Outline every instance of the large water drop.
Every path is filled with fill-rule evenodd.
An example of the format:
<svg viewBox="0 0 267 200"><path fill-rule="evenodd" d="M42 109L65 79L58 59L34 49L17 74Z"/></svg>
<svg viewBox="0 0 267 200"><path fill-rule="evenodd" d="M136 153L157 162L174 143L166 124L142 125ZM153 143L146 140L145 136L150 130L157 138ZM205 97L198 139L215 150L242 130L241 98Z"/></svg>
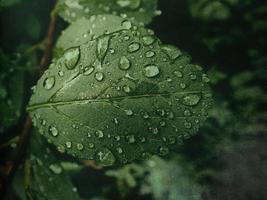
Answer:
<svg viewBox="0 0 267 200"><path fill-rule="evenodd" d="M103 149L98 151L96 154L96 161L103 166L110 166L114 164L116 160L112 152L108 149L107 148L103 148Z"/></svg>
<svg viewBox="0 0 267 200"><path fill-rule="evenodd" d="M201 99L199 95L195 94L190 94L188 95L184 97L183 96L183 100L182 102L184 105L193 106L198 104L200 100Z"/></svg>
<svg viewBox="0 0 267 200"><path fill-rule="evenodd" d="M64 59L66 60L64 60L66 68L70 70L75 68L80 58L80 49L77 47L73 48L71 48L67 50L64 54Z"/></svg>
<svg viewBox="0 0 267 200"><path fill-rule="evenodd" d="M159 73L159 68L157 66L153 65L149 65L145 67L144 75L147 77L149 77L149 78L157 76Z"/></svg>
<svg viewBox="0 0 267 200"><path fill-rule="evenodd" d="M43 87L47 90L49 90L53 88L55 84L55 77L53 76L46 78L43 83Z"/></svg>

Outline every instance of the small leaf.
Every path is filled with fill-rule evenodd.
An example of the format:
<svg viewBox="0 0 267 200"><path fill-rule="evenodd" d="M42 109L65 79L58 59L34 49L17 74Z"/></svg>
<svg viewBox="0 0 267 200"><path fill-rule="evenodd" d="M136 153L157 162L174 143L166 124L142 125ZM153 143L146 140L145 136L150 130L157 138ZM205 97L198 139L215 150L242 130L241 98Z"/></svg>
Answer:
<svg viewBox="0 0 267 200"><path fill-rule="evenodd" d="M219 0L189 0L189 6L191 14L194 18L198 18L202 20L224 20L228 19L231 15L229 4L230 2L223 2Z"/></svg>
<svg viewBox="0 0 267 200"><path fill-rule="evenodd" d="M151 192L156 200L166 199L167 200L202 200L201 196L204 190L193 178L188 175L188 173L181 165L178 160L169 161L165 161L155 156L150 160L146 162L148 172L147 179L143 185L143 187L149 187Z"/></svg>
<svg viewBox="0 0 267 200"><path fill-rule="evenodd" d="M112 14L129 18L131 18L140 22L147 24L151 22L153 17L159 14L157 10L157 0L60 0L57 5L57 9L60 16L64 19L69 22L73 22L83 17L88 18L93 15L106 14Z"/></svg>
<svg viewBox="0 0 267 200"><path fill-rule="evenodd" d="M107 34L109 34L124 30L128 30L133 27L132 22L131 22L120 17L113 15L96 15L98 16L93 16L88 19L83 18L76 21L71 24L67 29L63 31L57 42L56 49L56 54L57 56L61 56L64 51L74 46L78 46L89 41L97 38L102 35Z"/></svg>
<svg viewBox="0 0 267 200"><path fill-rule="evenodd" d="M66 173L55 156L52 153L48 146L48 143L39 135L37 131L33 131L33 134L30 143L30 158L25 166L26 170L25 178L26 182L26 187L28 199L40 200L47 199L59 200L63 199L67 199L80 200L77 190L73 185L70 178Z"/></svg>
<svg viewBox="0 0 267 200"><path fill-rule="evenodd" d="M167 50L153 34L142 27L136 27L129 30L123 30L102 36L76 47L80 52L78 64L72 69L66 68L66 54L70 53L68 49L64 55L54 62L37 83L36 90L32 97L28 108L34 120L35 124L49 140L56 145L61 152L66 152L79 158L96 160L100 165L111 165L117 163L126 163L138 159L148 159L152 154L166 155L171 149L175 149L185 139L196 133L198 129L207 117L207 112L211 102L211 96L207 77L200 66L190 64L188 57L175 48L168 46ZM109 37L108 45L104 45L107 50L104 56L99 57L99 43ZM47 79L54 79L53 87L46 88ZM154 52L153 56L147 56L147 52ZM61 71L64 76L58 76Z"/></svg>
<svg viewBox="0 0 267 200"><path fill-rule="evenodd" d="M22 111L23 102L24 86L24 72L16 68L16 64L7 56L3 52L0 48L0 51L0 88L0 134L6 130L17 123Z"/></svg>

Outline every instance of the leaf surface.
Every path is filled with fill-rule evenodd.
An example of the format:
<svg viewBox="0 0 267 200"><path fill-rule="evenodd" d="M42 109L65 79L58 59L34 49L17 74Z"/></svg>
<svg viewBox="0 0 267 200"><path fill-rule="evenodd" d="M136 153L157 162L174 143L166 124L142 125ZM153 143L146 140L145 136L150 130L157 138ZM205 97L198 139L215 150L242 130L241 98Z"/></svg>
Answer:
<svg viewBox="0 0 267 200"><path fill-rule="evenodd" d="M65 152L82 159L93 159L103 165L111 165L115 163L126 163L138 159L146 159L155 154L164 155L195 133L207 117L207 112L211 102L211 94L208 84L209 80L200 66L190 64L190 58L174 47L169 45L164 45L149 31L145 31L143 27L132 26L129 30L122 30L101 36L76 47L69 48L62 57L54 61L53 66L48 69L37 83L36 90L31 99L28 109L33 117L35 124L47 138L55 144L61 152Z"/></svg>
<svg viewBox="0 0 267 200"><path fill-rule="evenodd" d="M56 53L58 57L66 50L72 47L81 45L88 41L93 40L104 34L110 34L118 32L124 30L130 29L133 25L130 21L114 15L95 15L97 16L92 16L88 19L84 18L79 19L71 24L67 29L63 31L57 42L56 47Z"/></svg>
<svg viewBox="0 0 267 200"><path fill-rule="evenodd" d="M30 157L29 161L26 166L25 175L27 195L28 199L41 200L58 200L65 199L80 200L77 190L73 185L70 178L66 173L60 164L58 160L53 154L49 148L48 143L39 135L37 131L33 131L33 135L30 142Z"/></svg>
<svg viewBox="0 0 267 200"><path fill-rule="evenodd" d="M57 5L57 8L60 16L64 19L69 22L73 22L82 17L88 18L93 15L106 14L111 14L115 15L122 16L136 20L142 23L147 24L151 22L153 17L157 15L157 0L60 0Z"/></svg>

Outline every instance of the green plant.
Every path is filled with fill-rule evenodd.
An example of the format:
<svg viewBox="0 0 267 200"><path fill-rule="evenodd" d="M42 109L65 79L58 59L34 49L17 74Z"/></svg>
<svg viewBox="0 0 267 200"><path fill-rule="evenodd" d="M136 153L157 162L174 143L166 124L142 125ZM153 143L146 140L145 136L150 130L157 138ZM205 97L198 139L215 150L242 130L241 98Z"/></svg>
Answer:
<svg viewBox="0 0 267 200"><path fill-rule="evenodd" d="M195 134L208 116L207 112L211 104L211 93L208 85L209 79L200 66L191 64L190 57L172 45L163 45L150 29L146 29L143 25L150 22L153 16L159 13L156 9L157 0L143 1L139 0L95 1L77 1L61 0L56 5L52 13L50 29L45 43L46 47L41 66L44 71L36 86L33 87L33 94L27 109L31 116L37 131L33 131L28 159L25 164L26 176L26 187L28 199L37 199L66 198L71 194L65 193L55 198L53 189L59 182L63 181L62 191L72 186L63 175L61 166L57 164L54 158L44 153L46 146L41 137L37 136L38 132L47 138L48 142L54 144L59 152L69 154L76 158L89 160L93 160L101 166L124 164L140 159L145 160L156 154L163 156L182 144L184 140ZM0 107L7 107L10 111L3 110L1 132L15 123L19 116L22 106L22 92L11 93L9 97L6 91L14 91L3 84L13 80L6 78L11 76L20 81L17 76L7 73L14 73L23 78L23 73L15 70L8 65L18 66L20 58L12 62L2 53L1 64L9 70L1 73L1 98L10 98L3 102L12 105ZM55 58L46 71L45 69L49 61L49 52L52 48L51 41L57 14L70 23L69 27L60 35L54 51ZM24 129L25 138L19 138L22 146L25 142L31 125L29 117ZM47 176L51 177L51 182L41 181ZM61 174L60 178L54 178L52 174ZM74 193L72 199L80 198ZM11 164L10 172L14 168Z"/></svg>
<svg viewBox="0 0 267 200"><path fill-rule="evenodd" d="M169 45L162 45L158 39L153 35L151 31L126 19L110 15L91 16L87 21L83 19L72 23L59 40L58 45L65 53L53 62L34 88L34 93L27 109L31 114L35 124L41 133L57 146L61 152L65 152L82 159L93 159L102 165L111 165L115 163L126 163L139 158L147 159L154 154L167 154L170 148L174 147L196 132L207 116L211 95L207 84L209 80L200 66L190 64L190 59L179 50ZM84 27L80 31L78 27Z"/></svg>
<svg viewBox="0 0 267 200"><path fill-rule="evenodd" d="M265 85L266 79L266 57L264 51L266 44L267 27L264 18L267 12L265 0L254 1L250 0L186 0L182 1L172 0L165 1L147 0L59 0L55 2L43 0L1 0L0 5L1 26L0 75L0 198L13 200L32 199L155 200L197 200L222 199L237 200L266 199L265 190L260 186L265 185L266 158L264 147L266 140L266 106L267 98ZM190 56L174 46L189 52L198 64L192 64ZM206 66L204 71L200 66Z"/></svg>

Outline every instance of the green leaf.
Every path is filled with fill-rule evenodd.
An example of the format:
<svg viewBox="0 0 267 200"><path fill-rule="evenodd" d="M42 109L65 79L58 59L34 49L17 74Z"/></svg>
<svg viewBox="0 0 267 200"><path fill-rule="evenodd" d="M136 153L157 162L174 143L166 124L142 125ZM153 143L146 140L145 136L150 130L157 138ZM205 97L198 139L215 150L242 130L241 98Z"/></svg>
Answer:
<svg viewBox="0 0 267 200"><path fill-rule="evenodd" d="M61 56L64 51L74 46L78 46L87 42L88 41L95 39L102 35L107 34L115 33L119 31L126 30L127 30L133 26L131 22L120 17L113 15L96 15L98 16L93 16L88 19L83 18L76 21L71 24L67 29L63 31L57 42L56 47L56 57Z"/></svg>
<svg viewBox="0 0 267 200"><path fill-rule="evenodd" d="M170 161L165 161L157 157L153 157L153 159L147 161L147 170L149 173L147 177L147 181L143 185L143 187L149 187L153 195L155 200L160 200L164 199L169 200L202 200L201 196L204 189L193 179L188 175L186 171L176 160ZM144 185L148 183L148 186Z"/></svg>
<svg viewBox="0 0 267 200"><path fill-rule="evenodd" d="M151 22L153 17L161 13L157 9L157 0L60 0L57 5L57 10L60 16L64 19L69 22L73 22L82 17L88 18L93 15L106 14L112 14L129 18L131 18L140 22L147 24Z"/></svg>
<svg viewBox="0 0 267 200"><path fill-rule="evenodd" d="M59 160L54 156L48 146L48 143L39 135L37 131L33 131L33 134L30 143L30 158L26 165L26 173L25 175L27 194L28 199L41 200L58 200L65 199L80 200L77 190L73 185L70 178L66 173L60 164Z"/></svg>
<svg viewBox="0 0 267 200"><path fill-rule="evenodd" d="M21 114L23 105L24 85L24 72L17 67L15 61L12 61L9 57L5 55L3 51L0 48L0 133L2 133L12 126L16 124Z"/></svg>
<svg viewBox="0 0 267 200"><path fill-rule="evenodd" d="M229 18L231 14L230 9L227 5L227 4L219 0L189 0L190 7L190 11L193 17L202 19L203 20L225 20Z"/></svg>
<svg viewBox="0 0 267 200"><path fill-rule="evenodd" d="M19 167L13 176L11 183L6 187L8 188L6 193L7 195L6 200L27 200L24 184L24 169L23 167Z"/></svg>
<svg viewBox="0 0 267 200"><path fill-rule="evenodd" d="M138 159L147 159L153 154L166 155L170 149L175 149L184 140L195 134L200 126L207 117L207 112L211 102L211 95L208 83L208 78L200 66L191 64L189 58L176 48L169 45L162 45L158 39L149 31L145 31L143 27L132 26L127 30L123 30L101 36L79 46L68 49L62 57L56 60L38 81L35 92L32 96L28 109L34 119L34 123L47 138L58 147L61 152L65 152L82 159L93 159L103 165L111 165L115 163L126 163Z"/></svg>

